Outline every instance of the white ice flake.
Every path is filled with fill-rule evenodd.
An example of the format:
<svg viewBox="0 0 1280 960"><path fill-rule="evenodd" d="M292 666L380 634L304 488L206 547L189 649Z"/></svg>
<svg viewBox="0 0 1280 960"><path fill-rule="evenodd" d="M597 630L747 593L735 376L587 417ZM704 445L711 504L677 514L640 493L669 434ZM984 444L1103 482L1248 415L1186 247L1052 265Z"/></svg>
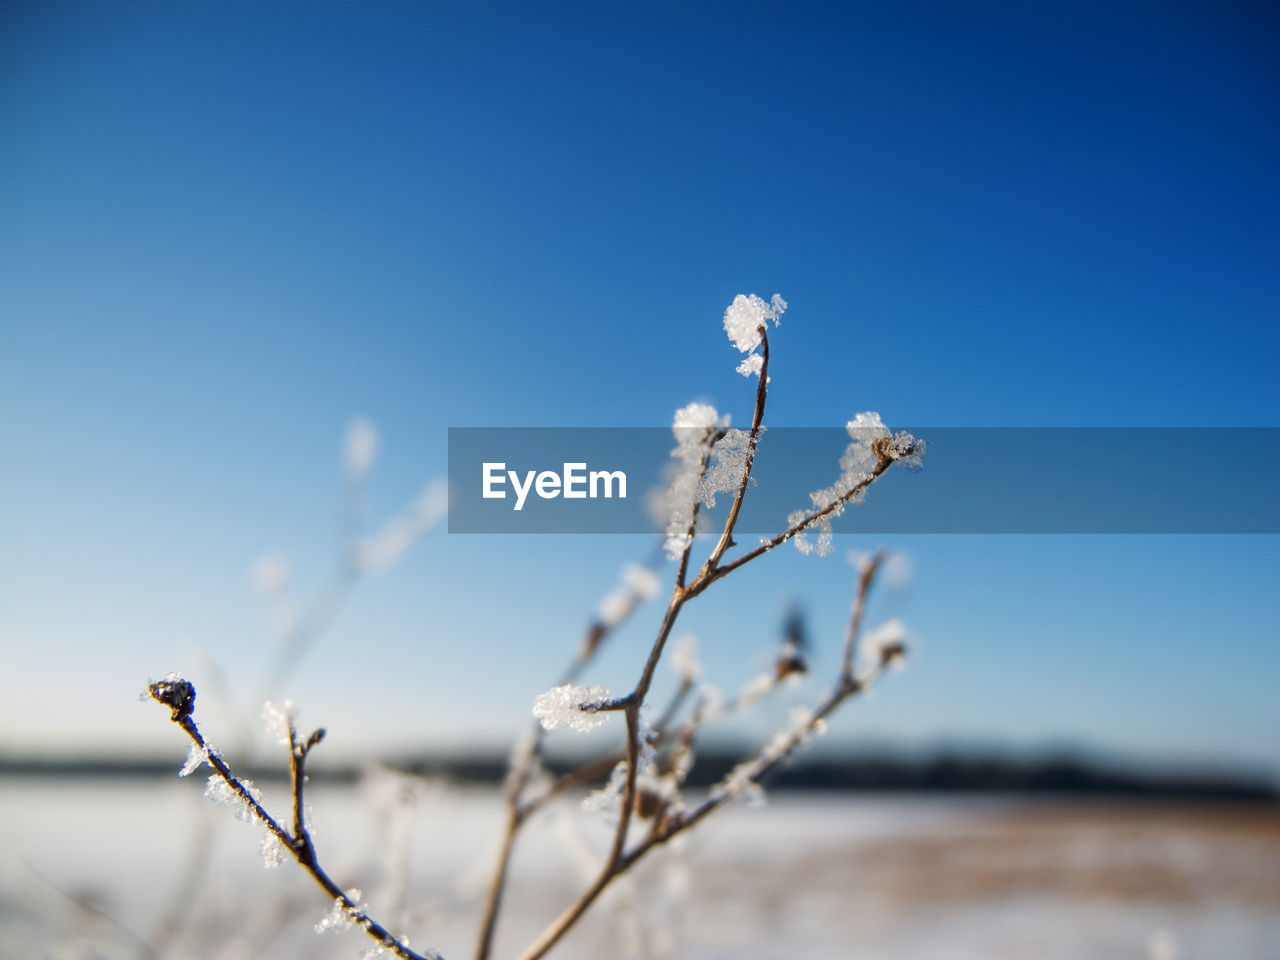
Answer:
<svg viewBox="0 0 1280 960"><path fill-rule="evenodd" d="M278 838L270 829L264 831L264 835L260 843L259 850L264 862L264 868L273 869L279 866L286 859L287 851Z"/></svg>
<svg viewBox="0 0 1280 960"><path fill-rule="evenodd" d="M188 745L188 752L186 760L178 775L181 779L187 777L202 765L208 761L209 753L209 748L207 743L201 748L193 742Z"/></svg>
<svg viewBox="0 0 1280 960"><path fill-rule="evenodd" d="M293 728L297 717L297 711L292 701L286 700L281 706L269 701L265 702L262 715L267 734L276 742L281 745L290 745L290 732Z"/></svg>
<svg viewBox="0 0 1280 960"><path fill-rule="evenodd" d="M314 926L316 934L336 932L355 927L359 922L357 914L365 914L367 907L361 903L362 892L358 887L346 891L347 898L354 907L350 906L340 898L335 898L326 916Z"/></svg>
<svg viewBox="0 0 1280 960"><path fill-rule="evenodd" d="M532 712L546 730L551 730L564 723L581 733L603 724L608 718L608 713L582 708L606 701L609 697L609 691L601 686L585 686L565 684L537 695Z"/></svg>
<svg viewBox="0 0 1280 960"><path fill-rule="evenodd" d="M677 468L665 496L663 512L666 530L665 548L671 558L678 558L690 542L689 531L693 521L695 503L700 498L699 481L703 459L710 456L711 443L717 433L727 428L730 421L728 415L721 417L712 405L694 402L678 410L674 417L672 431L678 445L671 451Z"/></svg>
<svg viewBox="0 0 1280 960"><path fill-rule="evenodd" d="M763 367L763 355L754 352L761 344L760 327L767 327L768 321L778 325L780 316L788 305L777 293L767 303L755 294L743 295L739 294L725 311L724 318L724 328L734 346L741 352L749 354L735 370L744 376L760 375Z"/></svg>
<svg viewBox="0 0 1280 960"><path fill-rule="evenodd" d="M204 797L216 803L224 803L233 807L236 818L242 821L251 822L258 819L257 812L241 793L232 787L218 773L208 777ZM239 782L247 794L256 802L261 803L261 792L248 778L241 778Z"/></svg>
<svg viewBox="0 0 1280 960"><path fill-rule="evenodd" d="M724 328L733 344L740 352L747 353L759 346L761 341L759 329L771 320L776 326L787 305L781 296L775 293L768 303L755 294L746 295L738 294L724 313Z"/></svg>
<svg viewBox="0 0 1280 960"><path fill-rule="evenodd" d="M758 377L761 373L763 368L763 356L757 353L753 353L749 355L735 368L737 372L744 376L748 377L754 374Z"/></svg>
<svg viewBox="0 0 1280 960"><path fill-rule="evenodd" d="M582 808L589 812L601 812L612 818L617 817L626 781L628 765L625 761L615 764L609 780L604 787L591 792L582 800Z"/></svg>
<svg viewBox="0 0 1280 960"><path fill-rule="evenodd" d="M726 431L723 437L714 444L711 453L712 463L697 484L697 498L708 508L715 506L717 493L729 493L736 496L742 482L751 448L749 431L735 428Z"/></svg>
<svg viewBox="0 0 1280 960"><path fill-rule="evenodd" d="M841 474L834 484L810 493L811 509L793 511L787 518L788 526L795 526L810 516L825 510L823 515L805 526L792 540L801 553L825 556L831 553L833 548L832 519L841 515L847 505L859 503L864 499L867 485L880 464L881 449L888 458L913 467L919 466L925 445L906 431L893 435L875 411L857 414L845 427L852 441L840 459ZM816 542L809 539L809 534L817 534ZM887 440L882 446L877 443Z"/></svg>

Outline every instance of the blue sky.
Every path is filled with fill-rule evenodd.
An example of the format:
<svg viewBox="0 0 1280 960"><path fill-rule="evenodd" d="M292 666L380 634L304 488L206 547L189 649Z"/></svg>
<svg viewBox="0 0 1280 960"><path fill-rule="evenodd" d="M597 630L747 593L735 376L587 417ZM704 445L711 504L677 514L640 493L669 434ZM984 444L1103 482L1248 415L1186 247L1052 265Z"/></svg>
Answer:
<svg viewBox="0 0 1280 960"><path fill-rule="evenodd" d="M245 571L266 550L287 554L303 596L320 585L338 549L339 439L352 415L376 421L383 443L368 493L371 523L395 513L444 468L448 426L658 426L695 397L748 420L751 398L719 319L736 292L782 293L791 304L774 339L773 425L839 425L861 410L877 409L888 423L952 426L1279 426L1278 341L1280 19L1262 4L825 5L655 5L207 5L6 5L0 20L0 438L7 452L0 485L1 748L153 750L173 735L131 699L147 674L202 671L201 649L247 698L269 654L270 633ZM877 599L877 615L903 617L919 638L916 664L837 723L836 738L921 745L952 737L1022 745L1069 743L1176 761L1250 762L1280 771L1280 606L1274 598L1280 555L1275 537L955 537L883 538L912 556L914 583ZM433 535L391 572L365 583L296 676L289 693L336 734L333 749L467 743L515 730L624 562L648 555L644 538L465 537ZM828 647L837 643L852 583L842 552L876 545L849 534L831 559L776 556L686 611L714 677L731 687L760 666L788 597L801 595ZM601 663L601 678L620 688L637 667L658 612L649 609Z"/></svg>

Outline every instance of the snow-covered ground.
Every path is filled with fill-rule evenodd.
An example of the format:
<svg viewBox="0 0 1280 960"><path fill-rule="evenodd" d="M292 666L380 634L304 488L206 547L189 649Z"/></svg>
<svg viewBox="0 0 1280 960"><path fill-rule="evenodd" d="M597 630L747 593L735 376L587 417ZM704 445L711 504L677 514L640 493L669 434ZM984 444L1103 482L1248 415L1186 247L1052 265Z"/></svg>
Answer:
<svg viewBox="0 0 1280 960"><path fill-rule="evenodd" d="M879 958L1256 958L1280 958L1280 810L1138 803L783 794L761 809L734 806L708 821L679 849L658 851L551 954L561 958L666 957L708 960ZM0 957L145 957L200 958L358 958L371 942L352 931L317 936L312 929L329 908L324 896L294 863L265 870L258 849L261 831L201 798L201 782L8 780L0 788ZM340 884L361 887L374 915L450 959L471 956L479 898L497 841L502 812L495 791L413 786L384 775L355 788L318 784L311 793L321 858ZM513 958L579 891L606 836L607 824L569 803L532 821L519 845L495 958ZM268 807L284 809L283 786L267 784Z"/></svg>

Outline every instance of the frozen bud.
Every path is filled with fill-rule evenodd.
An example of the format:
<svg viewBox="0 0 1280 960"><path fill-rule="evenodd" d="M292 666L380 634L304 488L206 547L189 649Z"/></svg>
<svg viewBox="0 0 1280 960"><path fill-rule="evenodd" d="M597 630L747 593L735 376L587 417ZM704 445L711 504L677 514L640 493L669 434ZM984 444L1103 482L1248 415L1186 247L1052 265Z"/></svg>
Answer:
<svg viewBox="0 0 1280 960"><path fill-rule="evenodd" d="M859 643L858 654L859 675L873 673L892 665L899 665L905 660L907 649L906 643L907 637L906 630L900 619L894 618L869 632Z"/></svg>
<svg viewBox="0 0 1280 960"><path fill-rule="evenodd" d="M609 715L598 711L598 706L609 698L609 691L601 686L582 686L565 684L544 692L535 698L533 713L545 730L551 730L564 723L581 733L603 724Z"/></svg>
<svg viewBox="0 0 1280 960"><path fill-rule="evenodd" d="M191 715L194 707L195 690L192 684L184 680L176 673L170 673L162 680L148 683L148 691L153 699L171 708L171 719L176 722Z"/></svg>
<svg viewBox="0 0 1280 960"><path fill-rule="evenodd" d="M675 785L670 779L641 775L637 777L634 809L637 816L642 819L653 819L662 817L675 797Z"/></svg>
<svg viewBox="0 0 1280 960"><path fill-rule="evenodd" d="M740 352L747 353L758 347L761 341L759 328L771 321L778 326L780 316L788 306L779 294L774 294L769 303L754 294L746 295L738 294L724 313L724 328L732 343Z"/></svg>
<svg viewBox="0 0 1280 960"><path fill-rule="evenodd" d="M808 670L807 661L801 649L789 640L781 646L775 662L775 679L779 681L795 676L803 676Z"/></svg>
<svg viewBox="0 0 1280 960"><path fill-rule="evenodd" d="M748 354L735 370L747 378L753 375L760 376L763 370L763 356L755 351L761 344L761 330L771 321L778 326L780 316L787 306L786 302L776 293L768 303L755 295L738 295L727 309L724 316L724 327L733 345L741 352Z"/></svg>

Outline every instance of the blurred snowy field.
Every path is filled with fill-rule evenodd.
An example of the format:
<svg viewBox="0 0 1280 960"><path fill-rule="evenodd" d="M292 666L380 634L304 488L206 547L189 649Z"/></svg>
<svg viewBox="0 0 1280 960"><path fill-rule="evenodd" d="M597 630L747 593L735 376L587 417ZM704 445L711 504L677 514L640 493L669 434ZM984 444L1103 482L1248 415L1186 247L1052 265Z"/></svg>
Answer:
<svg viewBox="0 0 1280 960"><path fill-rule="evenodd" d="M1019 799L778 794L763 808L734 807L709 821L682 848L657 851L632 881L621 885L552 954L552 958L664 957L703 960L882 958L1257 958L1280 958L1280 811L1274 807ZM329 908L323 895L295 864L265 870L258 849L261 831L201 798L202 777L192 781L8 780L0 787L0 956L18 958L359 958L371 941L351 931L318 936L312 929ZM322 861L340 884L360 887L375 916L450 959L471 956L481 888L497 842L501 811L496 791L417 784L380 774L355 787L317 783L310 793ZM495 958L513 957L576 895L605 840L607 825L568 804L538 817L521 836ZM284 809L285 786L265 784L269 808Z"/></svg>

